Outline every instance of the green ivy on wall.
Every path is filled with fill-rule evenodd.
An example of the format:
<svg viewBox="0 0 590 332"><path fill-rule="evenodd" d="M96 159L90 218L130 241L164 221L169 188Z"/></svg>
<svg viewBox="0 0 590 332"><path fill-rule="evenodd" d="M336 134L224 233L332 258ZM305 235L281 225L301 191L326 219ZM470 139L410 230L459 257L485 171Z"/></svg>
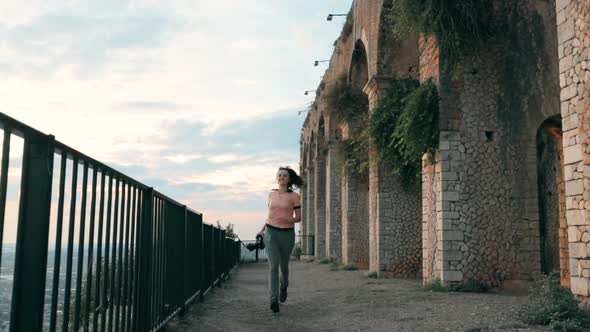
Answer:
<svg viewBox="0 0 590 332"><path fill-rule="evenodd" d="M342 119L351 120L358 116L362 116L368 112L368 99L365 93L359 88L347 82L347 77L344 75L338 78L328 89L325 95L325 102L328 109L332 110L332 114L336 115Z"/></svg>
<svg viewBox="0 0 590 332"><path fill-rule="evenodd" d="M369 169L369 160L368 155L370 138L369 140L369 131L366 128L359 131L345 141L343 143L341 156L341 160L339 160L340 175L343 176L347 174L361 174Z"/></svg>
<svg viewBox="0 0 590 332"><path fill-rule="evenodd" d="M417 80L409 78L395 79L381 97L369 120L368 135L377 148L379 156L386 166L399 175L406 184L412 184L420 179L422 158L425 153L429 154L431 162L438 145L438 133L439 95L436 87L430 80L421 85Z"/></svg>
<svg viewBox="0 0 590 332"><path fill-rule="evenodd" d="M494 6L491 0L396 0L391 11L394 36L401 37L410 32L432 34L437 37L441 53L445 55L451 61L472 53L478 49L497 33L493 23Z"/></svg>

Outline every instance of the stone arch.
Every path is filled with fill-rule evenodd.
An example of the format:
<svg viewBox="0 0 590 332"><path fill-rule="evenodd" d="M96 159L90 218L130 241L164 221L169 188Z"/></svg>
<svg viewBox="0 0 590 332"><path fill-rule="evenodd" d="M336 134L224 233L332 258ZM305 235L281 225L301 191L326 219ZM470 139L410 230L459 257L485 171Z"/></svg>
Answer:
<svg viewBox="0 0 590 332"><path fill-rule="evenodd" d="M369 204L369 173L367 168L362 170L344 174L342 184L342 259L344 264L353 264L362 269L369 268ZM349 69L349 85L362 90L369 80L369 69L366 48L359 39L355 44ZM348 145L353 138L366 124L363 120L369 112L368 107L361 114L357 114L351 121L342 121L343 143ZM368 160L368 151L362 151L362 156L355 156L362 160Z"/></svg>
<svg viewBox="0 0 590 332"><path fill-rule="evenodd" d="M356 41L354 49L352 53L351 64L349 70L349 82L359 89L363 89L369 80L369 64L368 60L367 51L361 39Z"/></svg>
<svg viewBox="0 0 590 332"><path fill-rule="evenodd" d="M369 229L370 243L370 270L397 277L419 278L422 273L422 205L421 183L417 182L412 186L404 185L400 176L393 174L389 166L380 161L377 148L372 146L369 153L370 157L369 169L370 187L369 199L370 207ZM377 64L377 74L370 78L364 89L369 99L369 111L373 112L378 105L378 101L386 91L393 78L408 77L418 78L420 55L417 34L411 34L402 39L393 37L391 33L390 20L392 1L384 1L380 16L380 24L376 41L377 47L375 53L377 58L370 61Z"/></svg>
<svg viewBox="0 0 590 332"><path fill-rule="evenodd" d="M548 274L554 272L559 272L562 285L569 287L570 281L568 239L568 231L566 215L565 185L563 159L563 137L561 119L560 114L546 119L538 129L536 138L537 148L537 170L539 213L539 234L541 266L541 273ZM577 227L572 227L572 234L583 234Z"/></svg>

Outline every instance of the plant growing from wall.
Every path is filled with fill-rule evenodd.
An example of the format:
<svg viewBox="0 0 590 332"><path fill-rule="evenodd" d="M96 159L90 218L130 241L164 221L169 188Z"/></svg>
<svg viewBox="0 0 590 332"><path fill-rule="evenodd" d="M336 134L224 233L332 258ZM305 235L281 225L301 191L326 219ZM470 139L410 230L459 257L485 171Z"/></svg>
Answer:
<svg viewBox="0 0 590 332"><path fill-rule="evenodd" d="M334 83L329 86L325 94L324 101L326 105L332 112L332 114L336 115L342 119L353 120L357 117L366 114L368 110L368 99L365 93L359 88L348 82L346 75L343 75L336 79Z"/></svg>
<svg viewBox="0 0 590 332"><path fill-rule="evenodd" d="M441 53L452 60L472 53L478 49L496 34L497 29L493 25L493 17L494 7L491 0L399 0L394 2L391 13L392 17L393 32L396 37L400 37L410 32L415 32L436 35Z"/></svg>
<svg viewBox="0 0 590 332"><path fill-rule="evenodd" d="M347 140L343 142L342 151L340 163L341 175L350 174L361 174L369 169L369 164L368 154L369 148L369 134L367 129L363 129L351 137Z"/></svg>
<svg viewBox="0 0 590 332"><path fill-rule="evenodd" d="M438 103L439 99L436 87L432 82L428 81L421 85L417 80L410 78L403 78L394 80L382 96L371 115L368 128L370 138L377 148L380 158L394 173L399 174L406 184L413 184L420 178L422 157L425 153L429 154L431 162L438 145Z"/></svg>

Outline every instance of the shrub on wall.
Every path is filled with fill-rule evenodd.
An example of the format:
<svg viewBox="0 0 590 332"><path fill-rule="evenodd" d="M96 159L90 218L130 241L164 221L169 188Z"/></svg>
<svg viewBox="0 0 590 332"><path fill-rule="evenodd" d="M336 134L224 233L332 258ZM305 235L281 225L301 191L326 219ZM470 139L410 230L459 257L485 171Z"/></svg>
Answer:
<svg viewBox="0 0 590 332"><path fill-rule="evenodd" d="M434 153L438 146L438 103L439 99L436 87L430 80L421 85L417 80L409 78L395 79L380 99L370 118L368 131L370 138L375 144L381 159L394 173L399 174L406 184L413 184L420 178L422 155L428 153L432 162Z"/></svg>
<svg viewBox="0 0 590 332"><path fill-rule="evenodd" d="M333 114L337 115L344 119L351 120L358 116L362 116L368 112L368 100L366 94L359 88L347 82L347 77L345 75L339 77L327 90L324 99L327 107L331 110Z"/></svg>
<svg viewBox="0 0 590 332"><path fill-rule="evenodd" d="M369 166L368 152L369 150L369 141L368 130L364 129L354 135L347 140L343 142L341 158L343 159L339 160L340 165L341 175L349 174L360 174L368 170Z"/></svg>
<svg viewBox="0 0 590 332"><path fill-rule="evenodd" d="M400 37L411 31L420 33L431 34L437 37L441 53L452 59L468 54L478 49L496 33L492 23L494 8L491 0L397 0L394 4L391 12L394 36Z"/></svg>

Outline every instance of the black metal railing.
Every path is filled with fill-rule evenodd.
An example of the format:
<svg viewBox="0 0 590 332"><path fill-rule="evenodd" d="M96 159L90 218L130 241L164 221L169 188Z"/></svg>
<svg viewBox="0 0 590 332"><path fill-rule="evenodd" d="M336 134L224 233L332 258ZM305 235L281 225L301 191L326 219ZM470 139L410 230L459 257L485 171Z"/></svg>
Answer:
<svg viewBox="0 0 590 332"><path fill-rule="evenodd" d="M9 323L10 331L68 330L101 331L153 331L159 329L196 299L201 298L212 287L225 279L230 271L240 260L240 242L225 238L225 230L204 223L202 215L147 186L83 154L28 126L0 113L0 127L3 131L2 158L0 166L0 250L9 245L1 242L5 223L11 138L22 140L23 150L21 161L20 190L11 290ZM0 259L0 270L3 275L11 272L11 266L4 266Z"/></svg>

